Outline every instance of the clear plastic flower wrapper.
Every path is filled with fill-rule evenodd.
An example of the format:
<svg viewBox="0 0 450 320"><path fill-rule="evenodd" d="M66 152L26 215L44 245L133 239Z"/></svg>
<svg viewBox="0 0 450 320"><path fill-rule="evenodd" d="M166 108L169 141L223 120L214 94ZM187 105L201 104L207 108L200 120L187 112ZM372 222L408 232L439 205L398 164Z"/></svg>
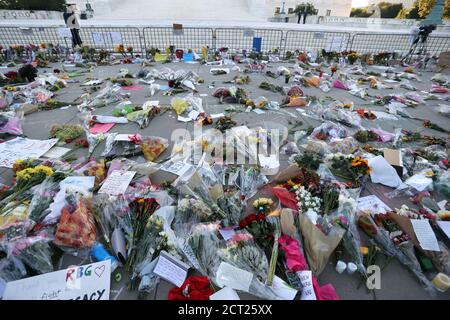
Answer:
<svg viewBox="0 0 450 320"><path fill-rule="evenodd" d="M70 187L66 189L66 205L62 208L60 218L56 227L54 243L55 244L63 248L67 248L71 251L81 249L87 249L91 247L95 244L97 233L92 205L92 195L81 188L77 187Z"/></svg>
<svg viewBox="0 0 450 320"><path fill-rule="evenodd" d="M226 214L217 204L217 199L223 196L222 182L215 172L210 167L205 161L203 157L198 166L192 168L181 175L174 181L173 185L179 192L180 196L187 196L192 197L205 203L212 211L215 218L222 219L226 218Z"/></svg>
<svg viewBox="0 0 450 320"><path fill-rule="evenodd" d="M59 173L51 176L45 179L41 184L36 187L28 209L29 214L27 218L31 220L35 223L40 223L44 219L46 215L50 213L50 205L54 200L56 195L60 189L60 183L67 175L63 173Z"/></svg>
<svg viewBox="0 0 450 320"><path fill-rule="evenodd" d="M403 242L404 246L400 245L396 246L390 238L389 233L386 229L379 227L372 218L370 213L364 213L359 216L358 223L359 227L378 244L387 256L394 257L402 264L410 270L417 278L426 291L431 295L436 295L436 289L423 273L413 251L412 244L410 241Z"/></svg>
<svg viewBox="0 0 450 320"><path fill-rule="evenodd" d="M344 228L345 232L342 239L344 248L350 256L352 260L356 265L358 269L357 269L364 277L366 274L366 269L363 262L363 256L360 249L361 245L360 237L357 225L357 205L356 200L349 195L339 194L339 206L337 211L329 217L335 219L342 228Z"/></svg>
<svg viewBox="0 0 450 320"><path fill-rule="evenodd" d="M323 140L335 138L344 138L348 136L348 132L347 129L340 125L332 122L330 121L326 121L326 122L319 126L314 129L309 137L311 139Z"/></svg>
<svg viewBox="0 0 450 320"><path fill-rule="evenodd" d="M105 149L102 154L103 157L108 157L127 156L139 154L141 152L141 148L139 143L140 141L140 136L134 135L120 135L116 133L112 133L107 136L106 142Z"/></svg>
<svg viewBox="0 0 450 320"><path fill-rule="evenodd" d="M0 259L0 279L2 279L6 282L9 282L21 279L27 276L27 272L24 265L22 261L12 256L12 257L8 258Z"/></svg>
<svg viewBox="0 0 450 320"><path fill-rule="evenodd" d="M361 127L361 119L356 113L341 108L335 107L336 108L330 107L332 108L327 108L323 113L322 115L325 120L335 121L344 125L351 127L357 127L357 128Z"/></svg>
<svg viewBox="0 0 450 320"><path fill-rule="evenodd" d="M21 124L21 119L17 116L15 112L11 111L12 112L0 112L0 133L4 133L14 135L22 135L23 133L22 127Z"/></svg>
<svg viewBox="0 0 450 320"><path fill-rule="evenodd" d="M37 235L25 238L22 238L9 243L9 257L13 256L20 260L38 274L42 274L54 271L52 260L53 249L51 248L50 243L53 239L51 232L54 230L42 230Z"/></svg>
<svg viewBox="0 0 450 320"><path fill-rule="evenodd" d="M169 145L169 143L167 139L161 137L147 136L148 137L143 137L140 141L140 145L142 152L144 156L147 161L154 161L166 150Z"/></svg>
<svg viewBox="0 0 450 320"><path fill-rule="evenodd" d="M239 258L237 252L227 251L227 249L225 241L219 239L217 235L218 228L218 224L196 224L191 230L190 235L187 241L199 265L199 271L204 275L208 276L217 286L222 287L222 286L218 281L218 270L222 263L226 263L235 266L232 261L237 261ZM264 299L271 299L275 300L280 299L272 290L271 288L263 284L257 277L253 275L248 291L251 294ZM246 265L246 269L237 268L244 271L253 269L250 266ZM245 264L243 260L238 262L241 266ZM222 281L227 275L225 274L221 274ZM218 254L218 252L226 253L228 254Z"/></svg>

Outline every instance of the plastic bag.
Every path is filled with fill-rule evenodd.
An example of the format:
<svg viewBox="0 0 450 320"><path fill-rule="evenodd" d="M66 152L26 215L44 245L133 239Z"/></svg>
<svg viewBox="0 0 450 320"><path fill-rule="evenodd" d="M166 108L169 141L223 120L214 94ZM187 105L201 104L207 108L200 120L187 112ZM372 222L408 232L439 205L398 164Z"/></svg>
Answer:
<svg viewBox="0 0 450 320"><path fill-rule="evenodd" d="M137 137L137 142L133 141L133 136L128 136L128 140L117 139L118 133L112 133L107 136L106 141L105 148L102 154L103 157L108 157L127 156L137 154L141 152L141 148L138 142L140 137Z"/></svg>
<svg viewBox="0 0 450 320"><path fill-rule="evenodd" d="M22 262L18 259L14 257L9 257L11 258L0 259L0 278L4 280L5 282L9 282L17 280L24 278L27 274L25 267Z"/></svg>
<svg viewBox="0 0 450 320"><path fill-rule="evenodd" d="M343 138L347 137L348 133L346 129L340 125L332 122L330 121L326 121L326 122L315 128L312 132L310 136L311 139L323 140L327 139L338 138Z"/></svg>
<svg viewBox="0 0 450 320"><path fill-rule="evenodd" d="M446 105L440 104L438 110L439 114L443 115L447 117L450 117L450 106L448 105Z"/></svg>
<svg viewBox="0 0 450 320"><path fill-rule="evenodd" d="M13 135L22 135L23 131L21 126L21 122L20 118L15 115L14 112L6 112L0 114L0 133L5 133Z"/></svg>

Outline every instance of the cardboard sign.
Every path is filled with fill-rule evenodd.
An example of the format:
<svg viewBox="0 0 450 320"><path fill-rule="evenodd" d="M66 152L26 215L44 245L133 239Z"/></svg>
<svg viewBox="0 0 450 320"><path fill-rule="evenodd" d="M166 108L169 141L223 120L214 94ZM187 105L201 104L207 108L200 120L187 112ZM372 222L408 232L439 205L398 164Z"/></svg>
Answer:
<svg viewBox="0 0 450 320"><path fill-rule="evenodd" d="M0 144L0 167L12 168L15 161L21 159L34 158L38 158L45 154L49 150L58 142L58 139L40 140L33 140L31 139L18 137Z"/></svg>
<svg viewBox="0 0 450 320"><path fill-rule="evenodd" d="M173 24L173 35L183 35L184 33L183 25L181 24Z"/></svg>
<svg viewBox="0 0 450 320"><path fill-rule="evenodd" d="M116 195L124 194L134 176L137 172L129 171L124 171L116 170L111 173L104 182L98 193L104 193L110 195Z"/></svg>
<svg viewBox="0 0 450 320"><path fill-rule="evenodd" d="M104 261L82 266L77 266L66 269L37 276L23 279L7 283L3 297L4 300L109 300L110 290L111 260Z"/></svg>

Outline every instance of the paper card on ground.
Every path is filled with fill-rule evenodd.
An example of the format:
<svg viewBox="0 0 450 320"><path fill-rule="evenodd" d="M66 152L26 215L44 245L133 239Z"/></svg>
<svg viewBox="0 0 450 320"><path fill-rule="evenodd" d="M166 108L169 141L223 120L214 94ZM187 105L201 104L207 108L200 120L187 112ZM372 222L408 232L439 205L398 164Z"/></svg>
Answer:
<svg viewBox="0 0 450 320"><path fill-rule="evenodd" d="M263 114L267 113L263 110L259 109L255 108L257 109L253 109L253 113L254 112L257 114Z"/></svg>
<svg viewBox="0 0 450 320"><path fill-rule="evenodd" d="M414 188L418 191L420 192L426 189L433 181L432 179L425 176L421 174L417 174L415 175L414 175L405 181L405 184L410 186Z"/></svg>
<svg viewBox="0 0 450 320"><path fill-rule="evenodd" d="M170 282L180 288L186 279L189 266L180 261L166 252L162 251L159 256L158 261L153 272L153 273Z"/></svg>
<svg viewBox="0 0 450 320"><path fill-rule="evenodd" d="M215 119L220 118L225 116L225 114L223 113L219 113L217 114L212 114L210 115L212 119Z"/></svg>
<svg viewBox="0 0 450 320"><path fill-rule="evenodd" d="M297 294L298 291L290 286L283 280L277 276L275 275L273 279L272 287L271 287L277 296L285 300L293 300Z"/></svg>
<svg viewBox="0 0 450 320"><path fill-rule="evenodd" d="M413 227L414 231L422 249L432 251L440 251L440 249L436 237L428 220L426 219L421 220L415 219L410 219L411 223Z"/></svg>
<svg viewBox="0 0 450 320"><path fill-rule="evenodd" d="M226 241L230 239L235 235L235 231L234 228L223 228L219 229L219 232Z"/></svg>
<svg viewBox="0 0 450 320"><path fill-rule="evenodd" d="M43 155L42 157L50 159L58 159L60 158L70 151L71 151L71 149L63 147L55 146L52 148Z"/></svg>
<svg viewBox="0 0 450 320"><path fill-rule="evenodd" d="M188 115L188 116L190 119L195 121L198 117L200 113L200 112L197 111L197 110L193 110L189 112Z"/></svg>
<svg viewBox="0 0 450 320"><path fill-rule="evenodd" d="M104 193L110 195L116 196L125 193L136 172L130 171L126 171L116 170L111 173L104 182L101 187L98 193Z"/></svg>
<svg viewBox="0 0 450 320"><path fill-rule="evenodd" d="M93 117L95 117L95 121L98 123L112 123L127 124L128 122L127 118L123 117L107 116L97 115Z"/></svg>
<svg viewBox="0 0 450 320"><path fill-rule="evenodd" d="M88 81L82 84L82 86L91 86L98 85L102 83L102 80L92 80Z"/></svg>
<svg viewBox="0 0 450 320"><path fill-rule="evenodd" d="M437 223L441 229L450 240L450 221L437 221Z"/></svg>
<svg viewBox="0 0 450 320"><path fill-rule="evenodd" d="M108 260L87 265L71 267L66 269L44 274L7 283L3 296L4 300L109 300L110 293L111 265L111 261Z"/></svg>
<svg viewBox="0 0 450 320"><path fill-rule="evenodd" d="M184 163L185 162L175 162L169 161L165 163L164 163L160 170L166 171L172 173L176 175L182 175L186 172L191 168L193 167L192 165Z"/></svg>
<svg viewBox="0 0 450 320"><path fill-rule="evenodd" d="M189 117L178 116L177 120L183 122L189 122L193 120Z"/></svg>
<svg viewBox="0 0 450 320"><path fill-rule="evenodd" d="M218 285L222 287L227 286L234 289L243 291L248 292L253 278L253 274L249 272L239 268L233 266L225 262L221 262L221 263L217 271L216 277L216 281Z"/></svg>
<svg viewBox="0 0 450 320"><path fill-rule="evenodd" d="M209 300L240 300L240 298L235 290L232 290L234 289L227 287L222 288L224 289L219 290L209 297Z"/></svg>
<svg viewBox="0 0 450 320"><path fill-rule="evenodd" d="M45 154L49 150L58 142L58 139L40 140L33 140L31 139L18 137L14 139L4 142L0 144L0 167L4 167L11 168L16 160L30 158L38 158Z"/></svg>
<svg viewBox="0 0 450 320"><path fill-rule="evenodd" d="M277 158L275 154L270 154L272 155L267 156L260 154L259 153L258 157L260 165L262 169L263 174L270 175L276 174L280 166L279 160Z"/></svg>
<svg viewBox="0 0 450 320"><path fill-rule="evenodd" d="M113 127L115 126L115 123L96 123L94 126L89 129L89 132L92 134L106 133L107 132Z"/></svg>
<svg viewBox="0 0 450 320"><path fill-rule="evenodd" d="M114 139L114 141L131 141L130 138L133 134L117 134Z"/></svg>
<svg viewBox="0 0 450 320"><path fill-rule="evenodd" d="M317 300L313 286L312 277L312 271L307 270L309 271L301 271L297 272L297 276L298 276L302 285L301 300Z"/></svg>
<svg viewBox="0 0 450 320"><path fill-rule="evenodd" d="M370 211L376 213L386 213L387 211L391 211L391 207L390 209L381 199L374 195L364 197L360 197L357 202L358 202L358 207L357 207L359 211Z"/></svg>

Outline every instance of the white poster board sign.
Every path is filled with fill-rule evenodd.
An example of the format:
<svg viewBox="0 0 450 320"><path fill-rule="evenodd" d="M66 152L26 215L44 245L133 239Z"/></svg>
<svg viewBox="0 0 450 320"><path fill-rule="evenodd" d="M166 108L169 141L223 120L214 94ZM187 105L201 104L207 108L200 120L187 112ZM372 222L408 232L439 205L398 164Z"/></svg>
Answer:
<svg viewBox="0 0 450 320"><path fill-rule="evenodd" d="M122 36L120 32L110 32L110 34L111 40L114 45L118 45L123 44L123 41Z"/></svg>
<svg viewBox="0 0 450 320"><path fill-rule="evenodd" d="M106 45L104 35L103 33L96 32L92 32L92 38L95 45Z"/></svg>
<svg viewBox="0 0 450 320"><path fill-rule="evenodd" d="M10 140L0 144L0 167L12 168L15 161L20 159L33 158L38 158L45 154L49 150L58 142L58 139L40 140L36 140L25 138L17 137L17 138Z"/></svg>
<svg viewBox="0 0 450 320"><path fill-rule="evenodd" d="M337 37L333 36L333 37L328 38L325 45L325 50L328 52L334 52L332 51L340 52L341 50L343 39L342 37Z"/></svg>
<svg viewBox="0 0 450 320"><path fill-rule="evenodd" d="M58 35L63 38L72 38L72 34L70 28L58 28Z"/></svg>
<svg viewBox="0 0 450 320"><path fill-rule="evenodd" d="M7 283L3 297L4 300L109 300L110 292L111 264L111 260L104 261L82 266L76 266L54 272L44 274Z"/></svg>

